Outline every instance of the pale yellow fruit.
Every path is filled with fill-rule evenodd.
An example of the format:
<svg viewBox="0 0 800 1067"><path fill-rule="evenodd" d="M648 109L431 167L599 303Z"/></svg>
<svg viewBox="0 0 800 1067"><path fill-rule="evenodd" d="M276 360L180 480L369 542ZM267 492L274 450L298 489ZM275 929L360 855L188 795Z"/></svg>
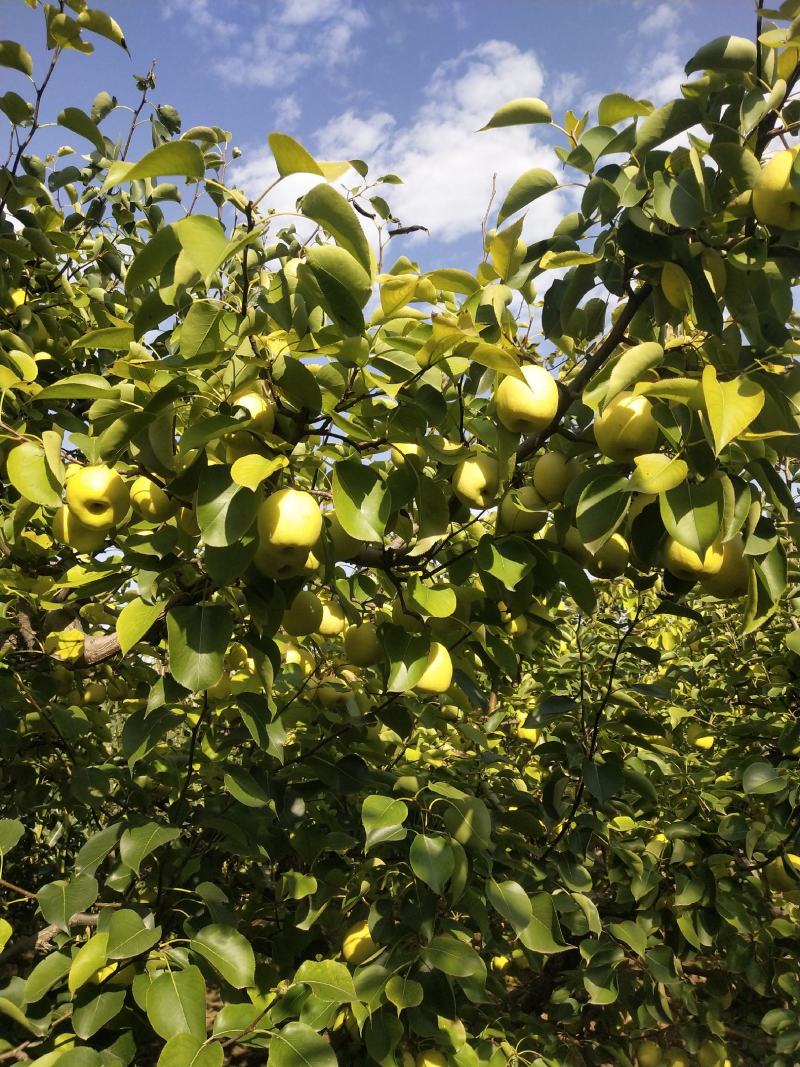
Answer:
<svg viewBox="0 0 800 1067"><path fill-rule="evenodd" d="M304 636L318 631L323 615L323 608L318 596L309 590L301 590L284 612L281 625L285 632L291 636Z"/></svg>
<svg viewBox="0 0 800 1067"><path fill-rule="evenodd" d="M778 891L788 891L800 889L800 856L786 852L783 857L777 856L766 866L764 872L769 886ZM796 877L789 873L786 868L787 865L795 873Z"/></svg>
<svg viewBox="0 0 800 1067"><path fill-rule="evenodd" d="M542 529L547 522L548 512L545 504L541 496L533 486L527 485L520 489L506 493L502 499L498 511L499 524L502 530L509 532L537 532Z"/></svg>
<svg viewBox="0 0 800 1067"><path fill-rule="evenodd" d="M557 412L559 401L558 385L552 375L543 367L529 365L521 368L525 381L509 376L502 379L495 393L495 402L498 419L505 428L514 433L535 433L541 431L551 423Z"/></svg>
<svg viewBox="0 0 800 1067"><path fill-rule="evenodd" d="M757 219L764 224L790 230L800 229L800 190L794 189L790 180L795 158L800 147L794 147L779 152L768 160L762 168L754 186L752 199L753 209Z"/></svg>
<svg viewBox="0 0 800 1067"><path fill-rule="evenodd" d="M407 457L412 457L421 464L424 464L426 457L425 449L420 445L415 443L399 442L391 446L391 459L395 466L401 466L405 461Z"/></svg>
<svg viewBox="0 0 800 1067"><path fill-rule="evenodd" d="M700 723L694 722L688 726L686 734L688 742L695 747L704 751L710 750L713 746L716 739L714 735L708 732L707 728Z"/></svg>
<svg viewBox="0 0 800 1067"><path fill-rule="evenodd" d="M346 961L354 965L359 965L376 952L379 946L372 939L367 920L362 920L349 928L345 935L342 945L342 953Z"/></svg>
<svg viewBox="0 0 800 1067"><path fill-rule="evenodd" d="M424 672L414 688L418 692L434 694L440 694L444 692L450 687L453 671L451 658L448 650L442 643L434 642L431 646Z"/></svg>
<svg viewBox="0 0 800 1067"><path fill-rule="evenodd" d="M723 544L723 556L721 566L717 573L701 579L701 586L704 592L720 599L736 599L748 593L751 569L750 562L744 554L744 543L742 537L738 536Z"/></svg>
<svg viewBox="0 0 800 1067"><path fill-rule="evenodd" d="M521 724L516 728L516 734L519 739L529 742L534 743L538 742L540 735L540 730L537 728L527 728Z"/></svg>
<svg viewBox="0 0 800 1067"><path fill-rule="evenodd" d="M90 682L85 686L82 696L82 703L90 705L98 705L105 701L107 694L106 688L101 682Z"/></svg>
<svg viewBox="0 0 800 1067"><path fill-rule="evenodd" d="M727 1057L727 1049L724 1043L718 1039L710 1038L704 1040L699 1047L697 1053L697 1059L698 1067L722 1067Z"/></svg>
<svg viewBox="0 0 800 1067"><path fill-rule="evenodd" d="M637 1044L636 1049L636 1056L638 1067L660 1067L662 1060L662 1050L660 1046L654 1042L648 1039L644 1039Z"/></svg>
<svg viewBox="0 0 800 1067"><path fill-rule="evenodd" d="M315 667L315 659L308 649L291 644L288 644L284 651L283 660L285 664L290 665L294 664L298 665L306 676L312 673Z"/></svg>
<svg viewBox="0 0 800 1067"><path fill-rule="evenodd" d="M448 1057L443 1053L436 1050L426 1050L417 1055L415 1063L415 1067L448 1067Z"/></svg>
<svg viewBox="0 0 800 1067"><path fill-rule="evenodd" d="M652 405L646 397L623 391L611 400L594 422L594 432L598 447L604 455L618 462L632 462L636 456L654 451L659 436L659 428L652 414Z"/></svg>
<svg viewBox="0 0 800 1067"><path fill-rule="evenodd" d="M105 544L106 538L105 530L92 529L84 526L66 506L62 505L55 513L52 524L52 532L54 540L72 547L76 552L91 554L95 552Z"/></svg>
<svg viewBox="0 0 800 1067"><path fill-rule="evenodd" d="M627 568L630 556L630 551L628 543L622 535L615 532L601 547L596 553L592 554L592 559L588 569L596 576L602 578L613 578L621 576Z"/></svg>
<svg viewBox="0 0 800 1067"><path fill-rule="evenodd" d="M130 493L127 485L116 471L105 465L93 465L82 468L67 480L65 495L67 507L83 526L96 530L106 530L122 521L128 512L130 505Z"/></svg>
<svg viewBox="0 0 800 1067"><path fill-rule="evenodd" d="M217 682L207 688L206 693L210 700L221 700L231 696L231 681L230 677L227 673L223 673Z"/></svg>
<svg viewBox="0 0 800 1067"><path fill-rule="evenodd" d="M329 708L346 702L352 694L351 690L343 679L335 675L329 674L319 679L315 686L310 690L314 700L324 707Z"/></svg>
<svg viewBox="0 0 800 1067"><path fill-rule="evenodd" d="M302 548L297 549L275 548L270 545L261 543L257 547L253 559L253 564L259 572L271 578L280 579L311 575L320 567L320 560L313 551Z"/></svg>
<svg viewBox="0 0 800 1067"><path fill-rule="evenodd" d="M511 636L520 636L526 633L528 629L528 622L524 615L511 617L504 623L504 630Z"/></svg>
<svg viewBox="0 0 800 1067"><path fill-rule="evenodd" d="M257 518L258 535L262 543L274 549L309 550L317 543L322 530L322 514L318 504L310 493L290 488L285 488L273 493L260 505Z"/></svg>
<svg viewBox="0 0 800 1067"><path fill-rule="evenodd" d="M133 506L142 517L153 523L162 523L171 517L175 510L174 504L162 488L149 478L145 476L138 476L130 486L130 499Z"/></svg>
<svg viewBox="0 0 800 1067"><path fill-rule="evenodd" d="M504 973L510 968L511 961L510 957L503 955L494 955L491 960L491 969L502 975Z"/></svg>
<svg viewBox="0 0 800 1067"><path fill-rule="evenodd" d="M570 466L570 462L562 453L555 451L548 451L536 461L533 473L533 486L544 501L552 502L562 500L565 492L573 477L573 470Z"/></svg>
<svg viewBox="0 0 800 1067"><path fill-rule="evenodd" d="M340 603L336 600L322 600L322 617L317 632L323 636L334 636L340 634L345 628L347 624L346 616Z"/></svg>
<svg viewBox="0 0 800 1067"><path fill-rule="evenodd" d="M375 625L368 620L359 625L348 628L345 634L345 651L348 661L357 666L367 666L377 664L383 657L383 652Z"/></svg>
<svg viewBox="0 0 800 1067"><path fill-rule="evenodd" d="M662 1067L693 1067L692 1059L687 1051L677 1047L673 1046L665 1050L662 1062Z"/></svg>
<svg viewBox="0 0 800 1067"><path fill-rule="evenodd" d="M345 531L335 511L331 511L326 514L327 527L333 552L334 559L338 561L345 561L353 559L364 547L363 542L353 537Z"/></svg>
<svg viewBox="0 0 800 1067"><path fill-rule="evenodd" d="M497 460L486 452L471 458L462 460L455 468L452 479L453 488L457 496L468 508L487 508L495 501L499 485L499 466Z"/></svg>
<svg viewBox="0 0 800 1067"><path fill-rule="evenodd" d="M273 432L275 421L275 403L251 385L231 395L230 404L243 408L250 417L251 422L248 429L267 433Z"/></svg>
<svg viewBox="0 0 800 1067"><path fill-rule="evenodd" d="M668 302L675 308L683 311L688 310L688 298L687 293L691 293L691 284L687 275L683 268L677 264L670 262L665 262L662 268L660 279L661 288Z"/></svg>
<svg viewBox="0 0 800 1067"><path fill-rule="evenodd" d="M662 550L662 561L665 568L676 577L683 580L692 581L713 576L720 571L723 561L723 545L719 542L714 542L707 550L701 560L700 555L668 535Z"/></svg>

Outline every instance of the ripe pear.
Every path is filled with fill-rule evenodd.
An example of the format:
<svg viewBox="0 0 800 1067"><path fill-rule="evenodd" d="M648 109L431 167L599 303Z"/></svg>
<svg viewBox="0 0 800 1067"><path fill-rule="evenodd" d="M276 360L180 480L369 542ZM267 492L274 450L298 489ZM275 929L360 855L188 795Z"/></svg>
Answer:
<svg viewBox="0 0 800 1067"><path fill-rule="evenodd" d="M395 466L403 466L407 457L412 457L420 465L424 465L426 458L426 452L423 446L415 443L405 442L399 442L392 445L391 450L391 459Z"/></svg>
<svg viewBox="0 0 800 1067"><path fill-rule="evenodd" d="M744 554L744 541L740 535L723 544L722 562L718 573L701 578L701 586L704 592L719 599L737 599L748 592L751 569L750 562Z"/></svg>
<svg viewBox="0 0 800 1067"><path fill-rule="evenodd" d="M130 493L127 485L116 471L104 464L83 467L67 480L65 493L66 505L78 521L85 527L97 530L106 530L119 523L125 518L130 506Z"/></svg>
<svg viewBox="0 0 800 1067"><path fill-rule="evenodd" d="M334 636L340 634L345 628L347 624L347 620L342 607L338 600L328 600L326 599L321 601L322 607L322 617L316 632L323 636Z"/></svg>
<svg viewBox="0 0 800 1067"><path fill-rule="evenodd" d="M693 722L688 726L686 734L688 742L695 747L704 751L710 750L714 745L716 738L701 724L697 722Z"/></svg>
<svg viewBox="0 0 800 1067"><path fill-rule="evenodd" d="M700 1045L697 1052L697 1059L698 1067L722 1067L727 1057L727 1049L724 1043L718 1039L712 1038L704 1040Z"/></svg>
<svg viewBox="0 0 800 1067"><path fill-rule="evenodd" d="M268 544L260 543L257 547L253 559L253 565L260 573L275 579L285 579L293 577L306 576L313 574L320 567L320 561L315 552L304 548L293 549L285 548L275 548Z"/></svg>
<svg viewBox="0 0 800 1067"><path fill-rule="evenodd" d="M689 1053L685 1050L676 1046L672 1046L665 1050L662 1062L662 1067L693 1067L693 1063Z"/></svg>
<svg viewBox="0 0 800 1067"><path fill-rule="evenodd" d="M283 662L288 665L297 664L306 676L312 673L315 667L315 659L308 649L291 644L287 644L284 650L283 657Z"/></svg>
<svg viewBox="0 0 800 1067"><path fill-rule="evenodd" d="M789 230L800 229L800 191L792 186L791 175L795 159L800 147L794 147L777 153L764 164L754 186L752 199L753 209L757 219L767 225Z"/></svg>
<svg viewBox="0 0 800 1067"><path fill-rule="evenodd" d="M499 485L499 466L497 460L487 453L481 453L474 457L462 460L455 468L452 479L452 484L456 495L467 507L485 509L495 501Z"/></svg>
<svg viewBox="0 0 800 1067"><path fill-rule="evenodd" d="M672 537L668 536L662 549L662 561L665 568L677 578L688 581L693 581L715 575L720 571L723 561L723 545L719 542L714 542L707 550L702 559L697 553L683 545Z"/></svg>
<svg viewBox="0 0 800 1067"><path fill-rule="evenodd" d="M800 889L800 855L787 853L782 856L777 856L765 867L764 872L768 883L772 889L783 892ZM786 870L787 865L795 873L796 878Z"/></svg>
<svg viewBox="0 0 800 1067"><path fill-rule="evenodd" d="M660 1067L662 1060L662 1048L655 1042L648 1039L644 1039L639 1042L636 1047L636 1059L639 1067Z"/></svg>
<svg viewBox="0 0 800 1067"><path fill-rule="evenodd" d="M273 493L261 504L257 517L257 528L261 543L274 549L311 550L319 539L322 529L322 514L317 502L310 493L292 488L284 488Z"/></svg>
<svg viewBox="0 0 800 1067"><path fill-rule="evenodd" d="M491 958L490 965L492 969L499 974L505 973L511 965L511 958L504 955L496 955Z"/></svg>
<svg viewBox="0 0 800 1067"><path fill-rule="evenodd" d="M323 615L323 609L322 604L316 594L309 590L302 590L296 595L291 603L284 612L281 625L285 632L291 636L304 636L318 631Z"/></svg>
<svg viewBox="0 0 800 1067"><path fill-rule="evenodd" d="M172 516L175 509L174 504L161 487L148 477L142 475L135 478L130 487L130 497L132 505L142 517L153 523L163 523Z"/></svg>
<svg viewBox="0 0 800 1067"><path fill-rule="evenodd" d="M435 694L440 694L444 692L450 687L453 671L451 658L448 650L442 643L434 642L431 646L424 672L414 687L417 692Z"/></svg>
<svg viewBox="0 0 800 1067"><path fill-rule="evenodd" d="M368 620L359 625L350 627L346 631L344 640L347 659L356 666L369 666L378 663L383 657L383 650L379 640L375 625Z"/></svg>
<svg viewBox="0 0 800 1067"><path fill-rule="evenodd" d="M536 462L533 473L533 485L536 490L543 500L550 502L561 501L568 486L574 476L574 467L570 467L571 463L563 453L555 451L547 451Z"/></svg>
<svg viewBox="0 0 800 1067"><path fill-rule="evenodd" d="M92 554L101 548L106 542L106 531L86 527L79 521L66 505L62 505L55 513L52 524L52 534L54 539L59 542L70 546L78 553Z"/></svg>
<svg viewBox="0 0 800 1067"><path fill-rule="evenodd" d="M594 432L599 450L613 461L630 463L636 456L654 451L659 435L659 428L652 414L652 405L646 397L623 391L613 398L594 422Z"/></svg>
<svg viewBox="0 0 800 1067"><path fill-rule="evenodd" d="M630 551L628 543L622 535L616 532L592 555L591 563L587 566L591 573L600 578L615 578L621 576L626 569L630 558Z"/></svg>
<svg viewBox="0 0 800 1067"><path fill-rule="evenodd" d="M90 682L83 688L82 699L82 703L86 705L100 705L107 697L107 691L105 686L99 682Z"/></svg>
<svg viewBox="0 0 800 1067"><path fill-rule="evenodd" d="M529 365L521 368L525 381L509 376L504 377L496 389L495 400L498 419L505 428L513 433L537 433L549 425L557 413L559 401L559 392L555 379L544 367Z"/></svg>
<svg viewBox="0 0 800 1067"><path fill-rule="evenodd" d="M564 536L563 545L565 552L583 567L588 568L593 561L593 557L586 547L577 528L571 525L567 530Z"/></svg>
<svg viewBox="0 0 800 1067"><path fill-rule="evenodd" d="M376 952L379 947L372 939L367 920L362 920L349 928L344 937L342 945L342 953L345 960L354 965L359 965Z"/></svg>
<svg viewBox="0 0 800 1067"><path fill-rule="evenodd" d="M352 691L344 679L332 674L327 674L320 678L310 689L309 695L317 702L326 708L331 708L339 704L345 703L352 694Z"/></svg>
<svg viewBox="0 0 800 1067"><path fill-rule="evenodd" d="M548 512L543 499L533 486L527 485L518 490L510 491L503 496L498 511L499 527L504 531L517 533L522 532L538 532L547 524Z"/></svg>
<svg viewBox="0 0 800 1067"><path fill-rule="evenodd" d="M448 1067L448 1059L445 1053L435 1050L425 1050L417 1055L415 1063L415 1067Z"/></svg>
<svg viewBox="0 0 800 1067"><path fill-rule="evenodd" d="M247 411L251 421L248 429L258 432L270 433L274 430L276 409L274 402L251 384L234 393L230 398L230 403Z"/></svg>

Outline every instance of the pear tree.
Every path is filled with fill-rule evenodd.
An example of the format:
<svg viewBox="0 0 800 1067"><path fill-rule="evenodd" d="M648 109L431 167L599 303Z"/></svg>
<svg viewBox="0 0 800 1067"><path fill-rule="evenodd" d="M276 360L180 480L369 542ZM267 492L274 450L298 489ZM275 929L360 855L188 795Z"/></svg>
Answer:
<svg viewBox="0 0 800 1067"><path fill-rule="evenodd" d="M93 49L128 49L120 24L83 0L54 5L29 0L15 9L43 34L42 67L15 40L0 41L6 158L0 167L0 785L0 1061L83 1067L259 1065L274 1067L792 1066L800 1056L800 575L796 500L800 449L800 326L793 306L800 273L799 0L754 14L752 37L718 36L689 59L679 96L663 105L612 92L590 113L554 117L545 101L521 96L488 115L480 139L510 125L535 125L554 143L558 170L528 169L491 206L472 264L422 269L390 202L400 175L373 173L362 159L321 160L284 132L267 135L278 178L262 192L239 188L231 132L212 125L185 128L175 107L157 102L154 72L136 78L131 101L118 101L100 86L88 111L55 95L51 75L71 52L91 77ZM527 239L539 199L563 187L572 208L546 239ZM288 182L306 191L285 208L264 206Z"/></svg>

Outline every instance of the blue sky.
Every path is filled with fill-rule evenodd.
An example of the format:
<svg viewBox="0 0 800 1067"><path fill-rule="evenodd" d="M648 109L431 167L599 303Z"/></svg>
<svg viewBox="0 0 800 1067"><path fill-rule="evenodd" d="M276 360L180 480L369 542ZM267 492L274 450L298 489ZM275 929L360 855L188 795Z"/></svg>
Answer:
<svg viewBox="0 0 800 1067"><path fill-rule="evenodd" d="M144 72L155 58L158 85L152 100L176 106L185 126L202 123L227 127L243 153L233 177L255 196L275 174L266 145L266 133L277 128L298 137L321 158L365 158L375 174L391 169L406 180L388 196L403 222L429 225L432 235L395 242L394 252L412 254L426 267L447 263L468 267L480 260L479 228L496 172L498 203L516 176L531 165L559 169L551 148L559 136L540 126L476 134L498 105L515 96L542 96L559 122L568 106L579 112L593 107L605 92L620 90L660 103L678 93L683 64L703 41L724 33L754 34L753 0L361 0L108 0L100 5L123 24L133 59L100 38L93 59L70 53L48 92L50 104L88 106L98 89L106 89L128 103L136 100L130 74ZM38 58L39 19L18 0L0 0L0 36L22 38ZM543 236L575 201L569 190L544 197L528 217L526 236ZM2 71L0 84L24 93L21 75ZM303 189L290 187L276 203L288 204Z"/></svg>

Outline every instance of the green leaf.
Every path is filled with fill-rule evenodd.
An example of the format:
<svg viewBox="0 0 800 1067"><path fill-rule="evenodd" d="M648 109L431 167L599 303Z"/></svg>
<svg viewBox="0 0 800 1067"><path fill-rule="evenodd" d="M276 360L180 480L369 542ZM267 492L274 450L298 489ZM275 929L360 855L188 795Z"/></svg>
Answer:
<svg viewBox="0 0 800 1067"><path fill-rule="evenodd" d="M364 319L362 311L370 298L372 285L370 275L353 255L344 249L334 245L321 245L309 248L306 253L305 264L318 288L323 305L336 324L349 336L360 334L364 331Z"/></svg>
<svg viewBox="0 0 800 1067"><path fill-rule="evenodd" d="M75 875L89 874L93 875L102 862L115 846L121 831L122 823L115 823L107 826L90 837L79 850L74 863Z"/></svg>
<svg viewBox="0 0 800 1067"><path fill-rule="evenodd" d="M514 183L505 198L498 214L498 225L514 214L546 193L558 187L558 182L551 172L543 168L533 168L524 172Z"/></svg>
<svg viewBox="0 0 800 1067"><path fill-rule="evenodd" d="M697 71L706 70L725 72L732 71L748 72L755 67L757 54L756 44L751 39L735 36L720 36L702 46L686 64L685 69L687 74Z"/></svg>
<svg viewBox="0 0 800 1067"><path fill-rule="evenodd" d="M385 483L376 470L366 463L350 460L342 460L335 464L333 474L333 504L336 515L346 533L357 539L382 543L387 523L392 511L391 495Z"/></svg>
<svg viewBox="0 0 800 1067"><path fill-rule="evenodd" d="M84 1040L88 1040L111 1020L117 1016L122 1009L126 995L125 988L117 990L101 991L85 990L84 994L86 998L84 1002L75 1006L72 1017L72 1027L77 1036Z"/></svg>
<svg viewBox="0 0 800 1067"><path fill-rule="evenodd" d="M451 935L444 934L435 937L423 950L423 958L432 966L446 974L455 977L467 977L481 970L481 961L479 955L471 946Z"/></svg>
<svg viewBox="0 0 800 1067"><path fill-rule="evenodd" d="M628 348L616 362L609 377L607 390L603 401L606 405L619 394L641 379L648 371L660 365L664 358L664 349L658 342L645 342Z"/></svg>
<svg viewBox="0 0 800 1067"><path fill-rule="evenodd" d="M156 977L147 990L146 999L146 1012L151 1025L158 1035L167 1040L180 1033L188 1033L204 1041L206 1036L205 1012L205 984L201 971L194 965L183 970L166 972Z"/></svg>
<svg viewBox="0 0 800 1067"><path fill-rule="evenodd" d="M107 954L109 959L116 960L128 958L142 954L157 944L161 936L161 926L148 927L140 915L132 910L124 908L114 911L108 924L107 937Z"/></svg>
<svg viewBox="0 0 800 1067"><path fill-rule="evenodd" d="M307 1025L299 1022L290 1022L280 1030L274 1033L270 1041L267 1067L338 1067L338 1061L335 1053L328 1042Z"/></svg>
<svg viewBox="0 0 800 1067"><path fill-rule="evenodd" d="M329 185L322 182L315 186L302 198L300 206L302 213L318 224L335 239L337 243L353 255L368 274L372 273L372 263L369 245L355 212L346 198Z"/></svg>
<svg viewBox="0 0 800 1067"><path fill-rule="evenodd" d="M470 796L448 798L443 816L444 823L451 836L460 844L477 852L486 852L492 849L492 822L490 813L485 803L478 798Z"/></svg>
<svg viewBox="0 0 800 1067"><path fill-rule="evenodd" d="M385 989L386 998L398 1009L398 1013L409 1008L417 1007L423 1002L423 986L417 981L401 975L393 975L386 984Z"/></svg>
<svg viewBox="0 0 800 1067"><path fill-rule="evenodd" d="M223 331L226 318L225 307L217 300L204 299L193 301L180 328L179 348L181 357L192 366L216 365L222 357L225 341Z"/></svg>
<svg viewBox="0 0 800 1067"><path fill-rule="evenodd" d="M141 597L134 597L122 610L117 619L115 628L120 644L121 653L125 655L145 636L165 609L165 602L146 603Z"/></svg>
<svg viewBox="0 0 800 1067"><path fill-rule="evenodd" d="M214 217L202 215L190 215L173 223L171 228L182 250L203 278L207 281L228 257L231 251L231 244L220 221ZM126 290L129 282L126 278Z"/></svg>
<svg viewBox="0 0 800 1067"><path fill-rule="evenodd" d="M314 995L322 1000L338 1004L349 1003L359 1000L350 971L344 964L332 960L314 961L308 960L303 962L295 975L294 981L308 985Z"/></svg>
<svg viewBox="0 0 800 1067"><path fill-rule="evenodd" d="M215 464L206 468L201 475L196 498L196 514L204 545L221 548L237 544L253 525L261 499L261 495L235 482L232 477L231 468L223 464Z"/></svg>
<svg viewBox="0 0 800 1067"><path fill-rule="evenodd" d="M476 556L477 563L482 570L496 578L509 590L514 589L531 571L535 565L535 557L528 543L520 537L510 537L498 542L492 535L484 535L478 545Z"/></svg>
<svg viewBox="0 0 800 1067"><path fill-rule="evenodd" d="M53 952L38 963L30 973L25 984L23 999L25 1003L36 1003L54 986L58 983L68 974L71 964L71 958L68 953Z"/></svg>
<svg viewBox="0 0 800 1067"><path fill-rule="evenodd" d="M408 806L402 801L379 795L372 795L365 798L362 805L361 820L366 834L365 851L369 850L376 845L404 839L408 833L403 824L408 815Z"/></svg>
<svg viewBox="0 0 800 1067"><path fill-rule="evenodd" d="M233 628L233 621L228 609L220 604L203 604L171 608L167 616L170 672L178 683L193 692L205 690L219 681L223 670L223 657L229 643Z"/></svg>
<svg viewBox="0 0 800 1067"><path fill-rule="evenodd" d="M542 270L557 269L574 266L591 265L601 261L602 255L576 250L556 251L548 250L541 257L539 265Z"/></svg>
<svg viewBox="0 0 800 1067"><path fill-rule="evenodd" d="M180 140L161 144L148 153L136 163L117 161L111 165L102 188L102 193L121 183L157 177L178 175L196 179L200 179L204 176L205 168L203 153L194 142Z"/></svg>
<svg viewBox="0 0 800 1067"><path fill-rule="evenodd" d="M0 40L0 66L11 68L29 76L33 74L33 64L31 56L23 46L16 41L8 40Z"/></svg>
<svg viewBox="0 0 800 1067"><path fill-rule="evenodd" d="M268 134L268 142L274 156L279 174L282 178L295 173L309 173L324 177L321 167L306 149L297 141L288 135L277 132Z"/></svg>
<svg viewBox="0 0 800 1067"><path fill-rule="evenodd" d="M481 130L485 130L517 125L524 125L540 123L550 123L552 119L551 111L546 103L539 98L531 97L515 99L503 105L497 110L489 121Z"/></svg>
<svg viewBox="0 0 800 1067"><path fill-rule="evenodd" d="M0 820L0 856L4 856L15 847L25 832L25 828L22 822L18 819L4 818Z"/></svg>
<svg viewBox="0 0 800 1067"><path fill-rule="evenodd" d="M688 466L684 460L661 453L637 455L634 459L636 469L631 477L629 484L631 490L642 493L657 494L673 489L684 482L688 474Z"/></svg>
<svg viewBox="0 0 800 1067"><path fill-rule="evenodd" d="M119 843L120 858L123 864L130 868L137 874L144 859L157 849L179 838L181 832L176 828L163 825L154 821L150 821L141 825L127 829L122 833Z"/></svg>
<svg viewBox="0 0 800 1067"><path fill-rule="evenodd" d="M236 989L242 989L253 985L255 981L255 959L252 947L247 939L231 926L220 924L212 924L202 928L190 941L190 949L207 960L222 977L227 982Z"/></svg>
<svg viewBox="0 0 800 1067"><path fill-rule="evenodd" d="M438 618L449 618L454 614L457 604L456 593L452 587L443 585L425 585L420 577L415 576L410 579L406 588L405 597L408 606L415 608L423 615Z"/></svg>
<svg viewBox="0 0 800 1067"><path fill-rule="evenodd" d="M8 479L20 495L36 504L48 507L58 507L61 502L61 488L51 471L43 447L36 442L24 441L9 452L6 463L6 471Z"/></svg>
<svg viewBox="0 0 800 1067"><path fill-rule="evenodd" d="M488 900L499 914L519 933L527 928L531 922L533 917L531 902L528 895L520 884L512 880L507 880L501 883L497 882L493 877L486 881L486 894Z"/></svg>
<svg viewBox="0 0 800 1067"><path fill-rule="evenodd" d="M71 348L84 348L114 351L128 351L131 343L135 340L135 333L133 324L126 324L90 330L73 342Z"/></svg>
<svg viewBox="0 0 800 1067"><path fill-rule="evenodd" d="M224 1050L221 1042L217 1041L206 1044L198 1037L188 1033L184 1032L175 1035L169 1039L160 1053L157 1063L157 1067L222 1067L224 1059Z"/></svg>
<svg viewBox="0 0 800 1067"><path fill-rule="evenodd" d="M524 381L519 361L513 353L497 345L479 341L467 340L458 343L454 350L454 355L462 356L488 368Z"/></svg>
<svg viewBox="0 0 800 1067"><path fill-rule="evenodd" d="M620 524L627 510L629 485L628 480L623 476L613 473L603 474L604 468L600 466L597 470L597 475L588 482L580 494L576 509L576 525L582 540L591 553L598 550Z"/></svg>
<svg viewBox="0 0 800 1067"><path fill-rule="evenodd" d="M644 958L647 946L647 934L635 921L625 920L618 923L609 923L609 928L614 937L628 945L639 957Z"/></svg>
<svg viewBox="0 0 800 1067"><path fill-rule="evenodd" d="M59 113L57 120L58 124L91 142L101 154L105 154L106 147L104 138L94 121L84 112L76 107L67 107Z"/></svg>
<svg viewBox="0 0 800 1067"><path fill-rule="evenodd" d="M519 935L521 943L531 951L546 954L551 954L563 951L569 947L564 940L561 931L552 897L548 892L541 892L534 895L531 899L532 918L530 923Z"/></svg>
<svg viewBox="0 0 800 1067"><path fill-rule="evenodd" d="M45 886L36 894L40 909L47 923L55 925L65 932L69 931L69 918L75 914L85 911L98 897L98 884L94 877L84 875L69 881L57 880Z"/></svg>
<svg viewBox="0 0 800 1067"><path fill-rule="evenodd" d="M410 847L409 854L410 865L415 875L432 889L435 894L441 895L455 868L455 858L448 838L428 836L417 834Z"/></svg>
<svg viewBox="0 0 800 1067"><path fill-rule="evenodd" d="M749 426L762 410L766 399L764 391L758 384L742 376L726 382L719 381L714 367L708 364L703 371L702 381L703 397L714 441L716 456L732 441L736 439Z"/></svg>
<svg viewBox="0 0 800 1067"><path fill-rule="evenodd" d="M78 951L72 959L69 971L68 988L70 992L74 992L80 988L100 969L106 965L108 936L107 932L99 932L90 938Z"/></svg>
<svg viewBox="0 0 800 1067"><path fill-rule="evenodd" d="M480 284L474 276L463 270L455 268L436 269L425 275L437 289L447 292L459 293L468 296L477 291L481 288Z"/></svg>
<svg viewBox="0 0 800 1067"><path fill-rule="evenodd" d="M672 101L657 109L640 123L637 129L634 153L641 160L648 151L679 133L683 132L700 121L701 117L697 103L692 100L681 99Z"/></svg>
<svg viewBox="0 0 800 1067"><path fill-rule="evenodd" d="M386 623L381 629L381 637L389 667L387 682L387 691L397 693L410 692L418 682L426 670L430 648L430 641L426 636L413 633L402 627Z"/></svg>
<svg viewBox="0 0 800 1067"><path fill-rule="evenodd" d="M96 399L105 398L110 399L119 397L119 391L111 387L108 380L99 375L89 374L76 374L64 378L50 386L44 388L32 398L37 402L49 401L59 399Z"/></svg>
<svg viewBox="0 0 800 1067"><path fill-rule="evenodd" d="M748 765L742 774L742 785L745 793L749 795L769 795L783 791L786 787L786 782L773 765L764 761L757 761Z"/></svg>
<svg viewBox="0 0 800 1067"><path fill-rule="evenodd" d="M652 106L646 100L637 100L623 93L617 92L604 96L598 106L598 121L600 125L613 126L628 118L649 115L653 110Z"/></svg>
<svg viewBox="0 0 800 1067"><path fill-rule="evenodd" d="M724 494L721 479L709 478L702 482L696 483L685 482L659 496L661 516L668 533L681 544L703 557L720 532L724 514Z"/></svg>

